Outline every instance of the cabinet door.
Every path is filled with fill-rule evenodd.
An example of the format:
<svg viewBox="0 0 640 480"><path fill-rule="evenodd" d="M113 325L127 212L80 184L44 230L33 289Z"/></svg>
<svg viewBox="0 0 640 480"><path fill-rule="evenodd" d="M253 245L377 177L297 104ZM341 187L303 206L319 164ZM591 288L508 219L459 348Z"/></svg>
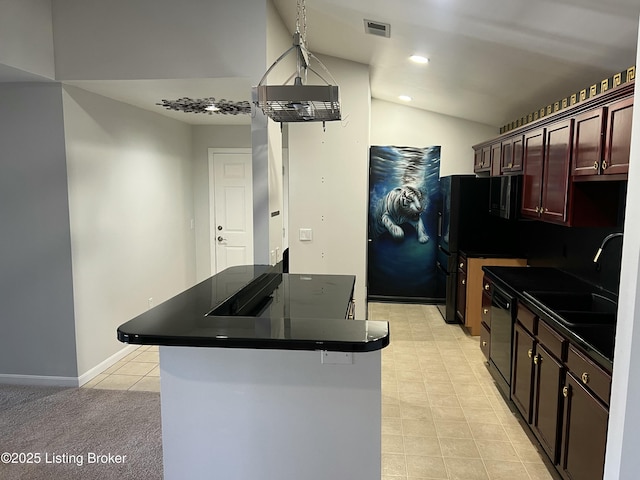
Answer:
<svg viewBox="0 0 640 480"><path fill-rule="evenodd" d="M570 158L572 142L573 124L573 118L547 127L544 166L544 176L542 191L542 218L547 221L565 224L567 221L569 176Z"/></svg>
<svg viewBox="0 0 640 480"><path fill-rule="evenodd" d="M633 96L613 103L608 107L606 143L605 148L605 158L602 165L603 173L606 174L628 173L629 158L630 154L631 133L633 102Z"/></svg>
<svg viewBox="0 0 640 480"><path fill-rule="evenodd" d="M524 155L523 164L524 174L522 192L522 197L521 212L523 216L528 217L538 218L541 202L541 196L543 176L543 167L544 151L545 133L545 129L540 129L527 133L524 137Z"/></svg>
<svg viewBox="0 0 640 480"><path fill-rule="evenodd" d="M501 173L502 149L502 143L498 142L491 146L491 176L499 176Z"/></svg>
<svg viewBox="0 0 640 480"><path fill-rule="evenodd" d="M512 164L510 168L510 172L521 172L523 168L523 159L524 147L523 149L524 135L519 135L513 139L512 146Z"/></svg>
<svg viewBox="0 0 640 480"><path fill-rule="evenodd" d="M567 374L566 384L563 390L564 400L564 414L561 457L560 466L566 477L575 480L602 480L603 476L608 417L608 410L584 387L571 374Z"/></svg>
<svg viewBox="0 0 640 480"><path fill-rule="evenodd" d="M474 150L474 172L476 172L482 169L482 148L478 148Z"/></svg>
<svg viewBox="0 0 640 480"><path fill-rule="evenodd" d="M560 419L561 391L564 373L562 365L552 357L542 344L538 343L534 359L535 369L534 393L532 423L534 432L553 463L556 464L558 459L558 446Z"/></svg>
<svg viewBox="0 0 640 480"><path fill-rule="evenodd" d="M532 385L533 383L533 367L534 339L522 326L519 322L516 322L514 329L512 367L511 390L511 397L514 403L527 422L531 424Z"/></svg>
<svg viewBox="0 0 640 480"><path fill-rule="evenodd" d="M505 173L510 172L513 164L513 139L509 139L502 142L500 169L501 173Z"/></svg>
<svg viewBox="0 0 640 480"><path fill-rule="evenodd" d="M456 312L457 316L461 323L465 323L466 297L466 278L467 276L465 272L461 270L458 270L458 282L456 296Z"/></svg>
<svg viewBox="0 0 640 480"><path fill-rule="evenodd" d="M598 175L600 171L603 153L604 127L605 116L606 114L605 108L600 108L585 112L575 118L575 127L573 143L572 162L572 175L576 176L593 175Z"/></svg>

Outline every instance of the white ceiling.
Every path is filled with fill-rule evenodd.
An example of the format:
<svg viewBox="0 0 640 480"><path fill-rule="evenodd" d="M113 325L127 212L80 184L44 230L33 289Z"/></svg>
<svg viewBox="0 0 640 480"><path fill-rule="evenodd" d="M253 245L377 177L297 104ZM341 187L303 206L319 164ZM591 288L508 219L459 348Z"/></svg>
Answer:
<svg viewBox="0 0 640 480"><path fill-rule="evenodd" d="M401 103L397 95L406 94L413 98L410 106L480 122L498 127L571 94L635 64L640 0L306 0L308 46L312 52L346 59L370 65L371 92L374 98ZM192 124L249 124L249 115L200 115L169 111L155 104L162 99L217 97L235 101L250 100L250 82L245 79L188 79L184 80L135 80L64 82ZM296 0L273 0L287 27L293 32L296 18ZM390 39L368 35L364 31L364 18L392 25ZM0 65L0 81L38 80L13 69ZM407 59L414 52L428 57L432 60L426 67L414 64Z"/></svg>
<svg viewBox="0 0 640 480"><path fill-rule="evenodd" d="M157 104L165 100L176 100L183 97L188 97L195 100L213 97L217 100L227 100L235 102L244 100L250 101L251 83L249 79L243 78L216 78L214 79L118 80L64 81L68 85L77 86L86 90L147 110L153 111L186 123L194 125L210 125L214 124L235 125L247 125L251 123L250 115L233 115L216 113L206 114L187 113L179 111L169 110Z"/></svg>
<svg viewBox="0 0 640 480"><path fill-rule="evenodd" d="M397 102L399 94L412 96L411 106L493 125L500 126L606 78L635 64L640 0L307 0L307 38L310 51L343 58L370 65L371 92L374 98ZM364 33L364 18L392 25L390 38L371 36ZM296 0L273 0L288 27L295 25ZM407 58L414 53L429 57L431 61L426 67L413 64Z"/></svg>

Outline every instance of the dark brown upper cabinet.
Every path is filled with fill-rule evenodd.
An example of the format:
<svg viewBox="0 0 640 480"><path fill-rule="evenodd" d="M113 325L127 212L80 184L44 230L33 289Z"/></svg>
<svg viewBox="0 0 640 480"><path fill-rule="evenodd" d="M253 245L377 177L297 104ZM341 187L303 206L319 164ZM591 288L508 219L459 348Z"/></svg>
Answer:
<svg viewBox="0 0 640 480"><path fill-rule="evenodd" d="M572 159L572 176L591 176L600 174L602 171L602 165L604 138L603 134L606 116L606 110L604 107L582 113L575 118L575 126L574 143Z"/></svg>
<svg viewBox="0 0 640 480"><path fill-rule="evenodd" d="M541 128L524 134L524 174L522 190L522 197L521 212L523 217L540 218L541 195L542 191L545 136L545 129Z"/></svg>
<svg viewBox="0 0 640 480"><path fill-rule="evenodd" d="M633 97L629 97L613 103L607 107L607 123L605 141L605 155L602 164L602 170L605 175L627 174L629 165L633 103Z"/></svg>
<svg viewBox="0 0 640 480"><path fill-rule="evenodd" d="M546 130L546 135L542 190L542 201L540 207L540 215L542 219L554 223L567 224L569 174L573 129L573 118L549 126Z"/></svg>
<svg viewBox="0 0 640 480"><path fill-rule="evenodd" d="M491 155L492 149L490 145L477 150L475 153L474 162L474 173L490 172L491 168Z"/></svg>
<svg viewBox="0 0 640 480"><path fill-rule="evenodd" d="M584 112L575 118L575 130L572 160L572 174L575 180L581 181L590 180L615 179L625 180L628 169L630 152L633 97L628 97L602 107ZM607 177L598 177L602 175Z"/></svg>
<svg viewBox="0 0 640 480"><path fill-rule="evenodd" d="M524 135L520 134L506 140L502 142L502 153L500 174L510 174L522 172L523 162L523 153Z"/></svg>

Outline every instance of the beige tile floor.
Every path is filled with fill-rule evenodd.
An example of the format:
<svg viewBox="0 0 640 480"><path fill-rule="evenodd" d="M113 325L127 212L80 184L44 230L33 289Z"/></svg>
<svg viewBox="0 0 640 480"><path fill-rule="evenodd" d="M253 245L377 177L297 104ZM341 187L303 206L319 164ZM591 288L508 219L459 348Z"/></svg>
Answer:
<svg viewBox="0 0 640 480"><path fill-rule="evenodd" d="M469 337L460 325L446 325L435 306L371 303L369 307L369 319L386 319L390 322L391 344L382 352L382 480L458 479L463 480L550 480L558 477L550 474L537 448L525 433L517 418L502 398L485 366L479 346L479 337Z"/></svg>
<svg viewBox="0 0 640 480"><path fill-rule="evenodd" d="M435 306L403 304L370 303L369 318L390 321L391 343L382 353L382 480L424 480L428 479L469 480L552 480L560 477L549 472L537 448L525 433L517 418L503 400L484 364L477 337L469 337L460 325L446 325ZM142 346L83 386L87 388L129 390L159 391L158 347Z"/></svg>
<svg viewBox="0 0 640 480"><path fill-rule="evenodd" d="M160 392L160 386L159 355L157 346L140 346L121 360L94 378L82 387L87 388L121 390L146 391L151 391Z"/></svg>

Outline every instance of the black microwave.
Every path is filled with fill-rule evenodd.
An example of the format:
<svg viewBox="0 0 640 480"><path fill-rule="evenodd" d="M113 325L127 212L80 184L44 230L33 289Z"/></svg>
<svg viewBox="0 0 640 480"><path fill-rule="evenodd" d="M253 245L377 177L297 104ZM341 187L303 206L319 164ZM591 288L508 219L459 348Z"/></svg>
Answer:
<svg viewBox="0 0 640 480"><path fill-rule="evenodd" d="M489 211L491 215L507 219L514 219L518 218L520 209L520 203L523 175L504 175L490 178L490 206Z"/></svg>

